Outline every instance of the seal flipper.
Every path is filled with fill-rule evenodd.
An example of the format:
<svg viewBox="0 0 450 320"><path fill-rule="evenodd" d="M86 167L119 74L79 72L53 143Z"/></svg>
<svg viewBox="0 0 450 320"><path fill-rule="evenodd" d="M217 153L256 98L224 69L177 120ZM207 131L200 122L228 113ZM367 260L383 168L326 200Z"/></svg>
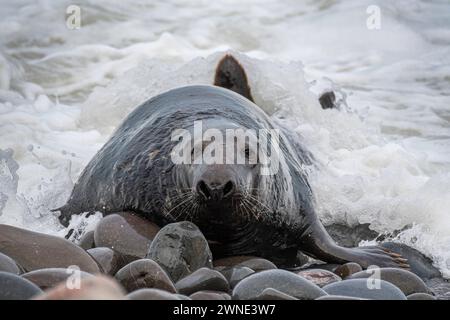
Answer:
<svg viewBox="0 0 450 320"><path fill-rule="evenodd" d="M231 55L227 53L220 61L217 66L215 75L214 84L215 86L219 86L233 91L245 97L251 101L254 102L248 82L247 77L245 71L239 62Z"/></svg>

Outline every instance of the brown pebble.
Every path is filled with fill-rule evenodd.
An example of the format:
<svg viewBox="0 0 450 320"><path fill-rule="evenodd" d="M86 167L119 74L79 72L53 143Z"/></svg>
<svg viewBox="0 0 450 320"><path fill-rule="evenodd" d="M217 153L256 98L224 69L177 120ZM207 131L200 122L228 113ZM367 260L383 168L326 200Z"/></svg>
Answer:
<svg viewBox="0 0 450 320"><path fill-rule="evenodd" d="M358 264L353 262L349 262L339 266L334 270L335 275L336 274L343 279L344 279L358 272L362 271L362 267Z"/></svg>

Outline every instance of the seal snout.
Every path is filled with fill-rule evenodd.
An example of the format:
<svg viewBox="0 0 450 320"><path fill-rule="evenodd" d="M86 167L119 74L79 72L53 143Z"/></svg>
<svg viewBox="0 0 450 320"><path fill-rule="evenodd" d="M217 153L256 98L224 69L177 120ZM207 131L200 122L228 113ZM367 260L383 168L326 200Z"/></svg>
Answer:
<svg viewBox="0 0 450 320"><path fill-rule="evenodd" d="M234 183L230 180L224 183L209 183L204 180L200 180L196 186L196 190L199 195L205 200L211 201L220 201L227 198L231 197L234 193L236 188Z"/></svg>

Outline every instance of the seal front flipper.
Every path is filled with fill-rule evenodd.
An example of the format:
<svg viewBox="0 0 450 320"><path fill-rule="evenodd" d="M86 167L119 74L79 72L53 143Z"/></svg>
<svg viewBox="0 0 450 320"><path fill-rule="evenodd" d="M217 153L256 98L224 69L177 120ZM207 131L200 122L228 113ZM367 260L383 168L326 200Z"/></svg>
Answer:
<svg viewBox="0 0 450 320"><path fill-rule="evenodd" d="M377 246L363 247L347 248L337 245L327 232L320 222L317 220L311 223L306 231L302 236L300 240L300 250L305 253L315 258L328 262L340 263L351 262L355 262L359 264L364 268L374 265L380 267L410 268L406 260L401 256L390 251L385 248Z"/></svg>
<svg viewBox="0 0 450 320"><path fill-rule="evenodd" d="M251 101L254 102L248 82L245 70L243 68L239 62L231 55L227 54L224 58L221 59L217 66L215 75L214 84L215 86L219 86L233 91L245 97Z"/></svg>

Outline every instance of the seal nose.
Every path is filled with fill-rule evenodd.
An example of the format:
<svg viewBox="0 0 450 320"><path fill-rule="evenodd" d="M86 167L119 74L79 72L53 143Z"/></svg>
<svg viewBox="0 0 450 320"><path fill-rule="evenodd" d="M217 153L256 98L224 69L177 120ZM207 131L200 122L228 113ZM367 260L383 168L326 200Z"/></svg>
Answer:
<svg viewBox="0 0 450 320"><path fill-rule="evenodd" d="M200 180L197 184L196 189L199 194L206 200L210 200L219 201L226 198L230 197L234 193L235 189L234 183L230 180L225 183L221 185L211 185L204 181L205 180Z"/></svg>

